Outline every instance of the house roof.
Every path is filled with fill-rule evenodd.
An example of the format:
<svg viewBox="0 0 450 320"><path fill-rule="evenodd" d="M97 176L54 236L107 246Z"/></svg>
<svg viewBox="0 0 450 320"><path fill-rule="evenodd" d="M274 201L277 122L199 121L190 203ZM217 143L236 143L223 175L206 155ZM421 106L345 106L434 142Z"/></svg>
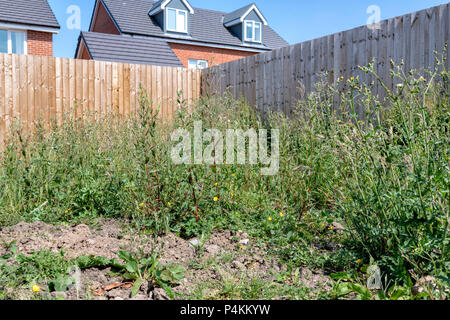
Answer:
<svg viewBox="0 0 450 320"><path fill-rule="evenodd" d="M243 44L241 40L230 32L224 25L224 18L228 13L197 8L194 8L195 14L191 16L190 33L189 37L182 37L174 35L165 34L154 18L151 18L148 14L155 4L153 0L102 0L106 7L112 16L122 33L157 37L161 37L167 39L181 39L196 42L229 46L260 50L270 50L286 46L289 44L282 38L269 26L263 26L264 45L253 44L255 45Z"/></svg>
<svg viewBox="0 0 450 320"><path fill-rule="evenodd" d="M56 28L61 28L51 8L46 0L0 0L0 22L7 23L23 24L37 26Z"/></svg>
<svg viewBox="0 0 450 320"><path fill-rule="evenodd" d="M184 67L170 47L167 42L161 39L147 38L140 38L121 35L115 35L92 32L81 32L80 37L83 41L90 55L93 60L117 62L166 66L179 67ZM79 46L81 41L79 41Z"/></svg>

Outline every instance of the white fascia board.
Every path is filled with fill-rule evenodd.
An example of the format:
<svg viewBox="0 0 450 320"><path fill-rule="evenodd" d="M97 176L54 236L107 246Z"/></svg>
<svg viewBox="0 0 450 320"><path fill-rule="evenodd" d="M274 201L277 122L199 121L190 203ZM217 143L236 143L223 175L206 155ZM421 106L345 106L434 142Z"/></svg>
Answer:
<svg viewBox="0 0 450 320"><path fill-rule="evenodd" d="M58 28L44 27L35 26L11 23L0 23L0 29L6 29L23 30L23 31L27 30L43 32L57 34L59 33L59 29Z"/></svg>
<svg viewBox="0 0 450 320"><path fill-rule="evenodd" d="M150 16L153 16L161 12L162 11L164 10L159 6L158 7L151 11L149 13Z"/></svg>
<svg viewBox="0 0 450 320"><path fill-rule="evenodd" d="M194 14L195 11L194 10L187 0L182 0L182 1L188 9L190 13L190 14ZM163 2L160 7L164 10L167 4L173 0L167 0Z"/></svg>
<svg viewBox="0 0 450 320"><path fill-rule="evenodd" d="M241 19L239 18L234 20L233 20L224 24L225 27L231 27L238 24L242 23Z"/></svg>
<svg viewBox="0 0 450 320"><path fill-rule="evenodd" d="M261 19L262 20L264 25L268 25L268 23L267 21L256 6L257 5L252 5L244 15L243 14L240 20L243 22L245 18L249 15L251 11L255 10L257 14Z"/></svg>

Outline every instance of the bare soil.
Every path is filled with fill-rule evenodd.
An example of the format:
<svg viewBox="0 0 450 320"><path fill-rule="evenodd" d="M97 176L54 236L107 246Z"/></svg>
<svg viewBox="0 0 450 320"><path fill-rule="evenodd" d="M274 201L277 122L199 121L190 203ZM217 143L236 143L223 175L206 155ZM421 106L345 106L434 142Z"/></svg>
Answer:
<svg viewBox="0 0 450 320"><path fill-rule="evenodd" d="M162 255L160 263L165 264L170 262L183 265L187 271L185 277L177 287L173 288L177 298L182 298L190 295L200 283L215 283L219 284L225 281L233 281L238 282L244 279L261 279L265 281L275 281L277 275L282 271L286 271L286 267L268 254L264 245L257 245L243 231L234 234L229 231L215 231L203 244L196 247L192 245L197 239L186 240L171 234L165 236L158 239L158 243L163 246ZM101 256L112 259L117 257L117 252L121 250L134 251L141 249L145 252L151 251L153 242L150 236L137 235L134 231L127 233L116 220L101 220L94 228L84 224L73 226L54 226L40 222L30 223L22 223L0 230L0 243L9 243L15 240L19 253L28 254L45 249L56 253L64 249L66 259L75 258L82 255L90 255ZM80 299L123 300L130 299L131 287L127 285L109 290L99 290L109 285L125 282L111 274L110 269L104 269L90 268L82 271L80 292L73 288L63 293L47 293L44 289L41 293L54 297L59 296L66 299ZM327 276L322 272L301 268L300 279L300 284L312 289L329 287ZM144 284L140 293L133 299L152 300L169 299L163 290L150 288L148 284ZM218 289L213 289L206 294L206 298L220 298ZM0 255L6 253L5 248L0 245Z"/></svg>

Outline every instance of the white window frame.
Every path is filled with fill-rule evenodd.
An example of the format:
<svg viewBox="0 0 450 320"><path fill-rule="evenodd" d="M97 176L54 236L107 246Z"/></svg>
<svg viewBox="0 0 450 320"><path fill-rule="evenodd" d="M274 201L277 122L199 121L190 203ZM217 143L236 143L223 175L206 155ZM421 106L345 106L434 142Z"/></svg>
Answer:
<svg viewBox="0 0 450 320"><path fill-rule="evenodd" d="M204 69L209 67L209 64L207 60L201 59L188 59L188 68L191 69ZM200 63L205 63L206 65L206 67L204 68L200 67ZM196 66L194 67L192 67L192 66L195 61Z"/></svg>
<svg viewBox="0 0 450 320"><path fill-rule="evenodd" d="M166 11L166 30L172 32L183 33L187 33L188 15L188 11L179 9L171 8L167 8ZM175 20L176 28L174 29L170 29L169 27L168 14L169 10L172 10L176 12L175 16L176 22ZM184 29L182 30L179 29L178 20L178 16L180 12L183 12L185 15L185 17Z"/></svg>
<svg viewBox="0 0 450 320"><path fill-rule="evenodd" d="M260 22L255 21L251 20L244 20L243 26L244 24L244 31L243 29L244 35L244 41L246 41L258 43L262 43L262 23ZM252 33L253 37L252 38L248 38L247 35L247 24L252 24ZM256 39L256 25L259 25L260 29L260 39L258 42Z"/></svg>
<svg viewBox="0 0 450 320"><path fill-rule="evenodd" d="M2 31L6 31L7 33L7 48L8 54L12 54L12 41L11 32L21 33L24 34L24 54L26 55L28 50L27 49L27 32L23 30L11 29L0 29Z"/></svg>

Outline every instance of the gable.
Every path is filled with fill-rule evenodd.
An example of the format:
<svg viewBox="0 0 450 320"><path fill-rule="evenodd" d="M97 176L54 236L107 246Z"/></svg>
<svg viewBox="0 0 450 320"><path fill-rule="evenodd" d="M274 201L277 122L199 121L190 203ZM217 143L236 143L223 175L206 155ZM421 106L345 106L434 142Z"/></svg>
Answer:
<svg viewBox="0 0 450 320"><path fill-rule="evenodd" d="M89 31L102 33L113 34L120 34L120 32L113 20L105 8L101 1L97 1L96 7L95 7Z"/></svg>
<svg viewBox="0 0 450 320"><path fill-rule="evenodd" d="M190 11L186 4L181 0L171 0L171 1L167 3L166 8L180 9L181 10Z"/></svg>
<svg viewBox="0 0 450 320"><path fill-rule="evenodd" d="M260 16L259 16L255 10L252 10L245 18L244 16L244 21L254 21L259 22L264 24L263 18L262 20Z"/></svg>
<svg viewBox="0 0 450 320"><path fill-rule="evenodd" d="M189 12L190 14L194 14L194 10L187 0L159 0L161 1L154 2L150 8L148 13L150 16L154 16L168 7L171 8L185 10Z"/></svg>

